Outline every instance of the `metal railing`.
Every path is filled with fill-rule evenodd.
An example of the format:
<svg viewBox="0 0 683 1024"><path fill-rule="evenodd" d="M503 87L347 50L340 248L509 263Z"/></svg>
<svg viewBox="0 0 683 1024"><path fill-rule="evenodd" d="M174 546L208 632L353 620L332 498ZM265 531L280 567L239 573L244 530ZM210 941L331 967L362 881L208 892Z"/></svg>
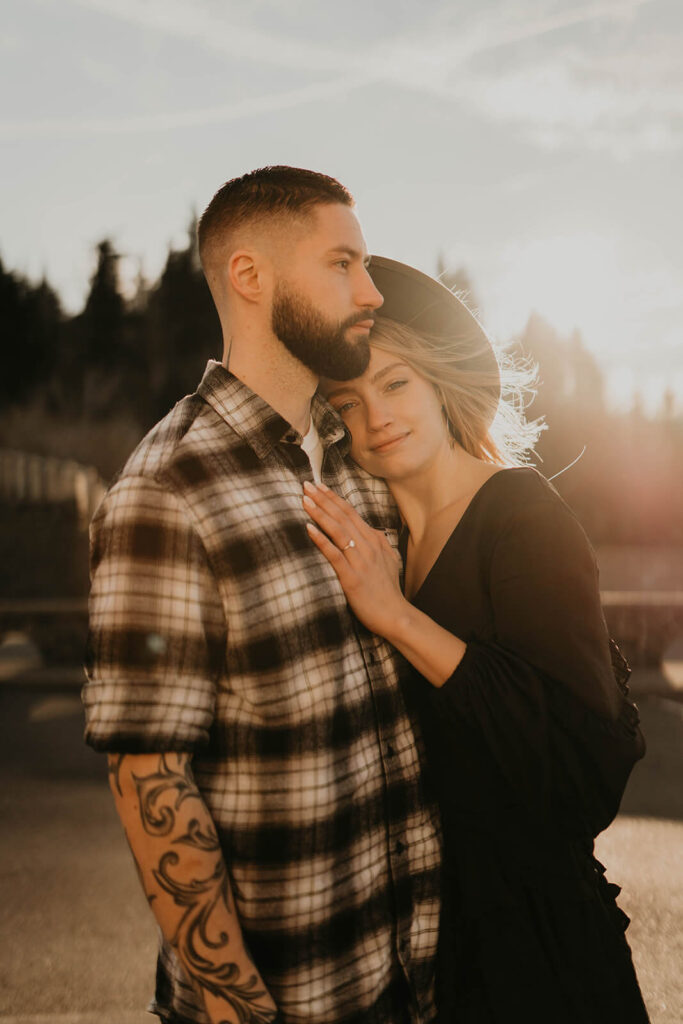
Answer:
<svg viewBox="0 0 683 1024"><path fill-rule="evenodd" d="M39 455L11 449L0 449L0 500L19 503L46 504L73 500L76 504L80 528L86 528L107 487L95 467L83 465L73 460Z"/></svg>

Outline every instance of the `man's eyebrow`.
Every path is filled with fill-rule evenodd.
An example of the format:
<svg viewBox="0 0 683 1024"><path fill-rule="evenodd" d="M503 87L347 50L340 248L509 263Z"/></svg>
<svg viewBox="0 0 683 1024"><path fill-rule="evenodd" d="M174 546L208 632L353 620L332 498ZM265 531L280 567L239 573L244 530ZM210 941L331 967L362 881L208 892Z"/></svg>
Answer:
<svg viewBox="0 0 683 1024"><path fill-rule="evenodd" d="M370 379L370 383L373 384L380 380L386 375L397 368L405 368L407 364L400 362L396 362L386 366L380 370ZM326 397L328 401L332 398L342 394L346 394L354 391L353 386L348 383L344 383L339 387L327 393Z"/></svg>
<svg viewBox="0 0 683 1024"><path fill-rule="evenodd" d="M328 250L328 255L334 255L343 254L348 256L352 259L361 260L366 267L369 265L371 259L371 255L364 255L361 251L345 245L340 245Z"/></svg>

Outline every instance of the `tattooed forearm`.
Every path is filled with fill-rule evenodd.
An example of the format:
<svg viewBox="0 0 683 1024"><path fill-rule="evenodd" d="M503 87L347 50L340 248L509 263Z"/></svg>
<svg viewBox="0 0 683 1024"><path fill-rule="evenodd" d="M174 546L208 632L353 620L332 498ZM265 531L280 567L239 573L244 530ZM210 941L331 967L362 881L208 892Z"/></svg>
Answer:
<svg viewBox="0 0 683 1024"><path fill-rule="evenodd" d="M148 775L140 776L131 771L131 776L136 785L140 806L140 816L143 827L150 835L163 836L169 835L176 825L177 812L186 799L201 799L192 776L189 761L185 758L181 763L181 770L171 768L169 764L169 755L162 755L158 757L157 770Z"/></svg>
<svg viewBox="0 0 683 1024"><path fill-rule="evenodd" d="M145 884L145 880L141 869L137 859L129 835L128 830L124 825L124 834L133 858L133 862L146 899L150 907L155 899L157 898L156 894L148 892Z"/></svg>
<svg viewBox="0 0 683 1024"><path fill-rule="evenodd" d="M173 945L190 979L202 994L210 1018L221 1024L269 1024L277 1019L277 1010L244 945L227 871L216 830L193 777L188 755L165 754L159 755L115 755L122 759L110 764L111 784L147 898L168 941Z"/></svg>

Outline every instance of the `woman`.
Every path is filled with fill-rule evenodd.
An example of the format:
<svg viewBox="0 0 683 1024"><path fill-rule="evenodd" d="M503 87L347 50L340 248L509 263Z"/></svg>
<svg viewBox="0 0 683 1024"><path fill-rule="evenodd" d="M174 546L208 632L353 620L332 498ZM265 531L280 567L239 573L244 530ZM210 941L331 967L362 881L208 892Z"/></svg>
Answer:
<svg viewBox="0 0 683 1024"><path fill-rule="evenodd" d="M334 568L353 610L366 627L393 643L414 667L407 691L420 723L444 832L443 903L437 982L440 1021L473 1024L637 1024L648 1021L624 933L628 921L592 852L594 838L615 816L631 767L645 753L637 712L627 695L628 668L606 633L593 554L582 528L552 486L534 469L517 464L538 430L501 398L499 367L484 332L463 304L437 282L404 265L374 257L369 271L386 301L371 337L371 361L364 376L348 382L323 381L323 390L352 433L351 455L363 469L386 479L405 523L400 545L405 567L404 592L400 588L398 559L385 536L367 526L345 502L323 486L306 485L304 499L312 539Z"/></svg>

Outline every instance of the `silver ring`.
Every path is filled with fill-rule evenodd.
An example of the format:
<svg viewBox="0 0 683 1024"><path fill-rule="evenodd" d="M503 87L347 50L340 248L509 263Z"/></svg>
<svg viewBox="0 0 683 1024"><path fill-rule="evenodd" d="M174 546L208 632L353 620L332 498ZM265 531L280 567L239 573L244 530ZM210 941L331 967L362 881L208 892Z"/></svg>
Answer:
<svg viewBox="0 0 683 1024"><path fill-rule="evenodd" d="M340 550L345 551L348 549L357 547L356 546L356 542L352 539L350 539L348 543Z"/></svg>

